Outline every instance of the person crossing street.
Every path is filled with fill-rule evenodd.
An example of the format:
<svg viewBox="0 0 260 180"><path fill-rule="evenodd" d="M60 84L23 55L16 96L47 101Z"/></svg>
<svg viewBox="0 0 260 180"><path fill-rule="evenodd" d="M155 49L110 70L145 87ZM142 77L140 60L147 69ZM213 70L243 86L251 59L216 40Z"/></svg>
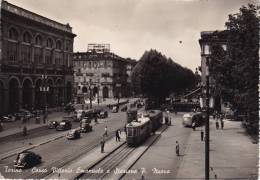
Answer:
<svg viewBox="0 0 260 180"><path fill-rule="evenodd" d="M179 149L180 149L178 141L176 141L176 155L179 156L180 154L179 153Z"/></svg>

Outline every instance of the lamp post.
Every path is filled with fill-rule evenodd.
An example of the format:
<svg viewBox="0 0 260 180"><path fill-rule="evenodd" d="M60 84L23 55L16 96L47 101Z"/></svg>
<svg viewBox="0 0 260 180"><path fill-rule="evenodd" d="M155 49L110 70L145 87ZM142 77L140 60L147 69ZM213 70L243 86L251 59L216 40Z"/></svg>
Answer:
<svg viewBox="0 0 260 180"><path fill-rule="evenodd" d="M89 92L90 98L89 96L90 100L90 109L92 109L92 81L90 78L89 83L89 90L90 94Z"/></svg>
<svg viewBox="0 0 260 180"><path fill-rule="evenodd" d="M99 95L100 83L100 79L98 79L97 82L98 83L97 86L98 89L97 94L97 100L99 106Z"/></svg>
<svg viewBox="0 0 260 180"><path fill-rule="evenodd" d="M43 111L44 111L43 117L43 121L44 125L46 123L47 113L47 92L49 91L49 87L47 85L47 80L48 76L45 74L43 74L41 78L43 83L42 82L42 86L40 86L40 91L43 92L44 96L44 107Z"/></svg>
<svg viewBox="0 0 260 180"><path fill-rule="evenodd" d="M118 91L117 96L118 94L118 100L117 107L119 110L119 106L120 96L120 91L121 85L122 84L118 83L116 85Z"/></svg>

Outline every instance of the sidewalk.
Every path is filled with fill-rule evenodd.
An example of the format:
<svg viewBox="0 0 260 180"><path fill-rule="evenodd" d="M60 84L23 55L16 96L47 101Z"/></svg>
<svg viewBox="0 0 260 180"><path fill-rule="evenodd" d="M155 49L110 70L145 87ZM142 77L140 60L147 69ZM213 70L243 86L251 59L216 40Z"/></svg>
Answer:
<svg viewBox="0 0 260 180"><path fill-rule="evenodd" d="M55 172L44 178L47 179L73 179L75 178L83 172L88 169L92 167L97 163L103 159L120 146L125 143L125 133L121 131L121 140L120 142L116 142L115 137L110 139L111 140L106 141L104 151L104 153L101 153L101 147L99 146L96 147L92 150L86 154L76 159L60 169L61 172L63 169L63 173Z"/></svg>
<svg viewBox="0 0 260 180"><path fill-rule="evenodd" d="M40 125L35 123L35 118L31 118L28 122L24 123L20 120L13 122L4 123L4 129L1 133L0 131L0 139L5 137L14 135L20 133L22 133L23 128L25 125L28 131L34 130L38 130L39 128L43 128L47 127L48 123L48 120L61 120L61 118L66 114L62 112L54 112L50 114L49 114L45 124L43 124L43 120L41 115Z"/></svg>
<svg viewBox="0 0 260 180"><path fill-rule="evenodd" d="M243 179L257 179L258 167L258 144L253 144L250 139L250 137L246 135L244 130L241 126L241 122L231 121L224 120L225 126L223 130L216 130L215 126L215 122L211 119L210 126L210 178L225 179L234 179L238 178ZM176 179L186 179L192 178L203 179L205 176L205 172L204 168L205 164L205 159L204 155L205 145L200 139L200 132L199 128L194 132L193 131L187 143L187 146L184 153L185 155L181 163L177 174Z"/></svg>

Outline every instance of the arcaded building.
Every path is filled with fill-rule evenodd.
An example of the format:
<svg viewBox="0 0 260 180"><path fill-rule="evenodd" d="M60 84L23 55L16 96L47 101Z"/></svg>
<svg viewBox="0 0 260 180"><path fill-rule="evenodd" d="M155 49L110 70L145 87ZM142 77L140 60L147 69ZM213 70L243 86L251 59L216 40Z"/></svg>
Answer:
<svg viewBox="0 0 260 180"><path fill-rule="evenodd" d="M22 108L29 109L38 109L43 108L46 102L48 107L54 107L59 106L72 100L73 84L73 66L72 62L73 54L73 40L76 35L72 33L72 27L68 24L63 24L52 20L14 5L6 1L2 1L1 5L0 38L0 114L14 112Z"/></svg>
<svg viewBox="0 0 260 180"><path fill-rule="evenodd" d="M81 103L85 100L88 100L90 95L92 95L94 99L101 101L109 98L128 97L132 95L131 93L130 78L131 72L137 61L129 59L125 59L111 52L110 51L110 44L89 44L87 52L80 52L74 53L74 59L73 57L74 65L74 78L75 86L77 97L77 102Z"/></svg>

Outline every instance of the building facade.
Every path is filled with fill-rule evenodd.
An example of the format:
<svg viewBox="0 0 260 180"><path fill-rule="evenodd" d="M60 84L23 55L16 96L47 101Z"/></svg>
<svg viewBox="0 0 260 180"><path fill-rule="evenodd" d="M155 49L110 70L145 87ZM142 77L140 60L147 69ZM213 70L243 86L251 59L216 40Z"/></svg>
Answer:
<svg viewBox="0 0 260 180"><path fill-rule="evenodd" d="M111 98L126 97L131 95L130 84L130 75L133 68L136 63L136 61L129 59L125 59L111 52L110 51L110 44L89 44L87 52L80 52L74 53L73 59L74 61L74 78L75 86L77 97L77 102L81 103L85 100L88 100L90 95L95 99L99 101L105 100L107 98Z"/></svg>
<svg viewBox="0 0 260 180"><path fill-rule="evenodd" d="M72 28L67 24L62 24L14 5L6 1L1 1L0 24L1 29L0 34L0 114L8 113L17 111L22 108L31 109L38 109L43 108L46 102L48 107L55 107L71 101L72 97L73 81L73 66L72 62L73 54L73 42L76 35L72 33Z"/></svg>
<svg viewBox="0 0 260 180"><path fill-rule="evenodd" d="M211 48L216 45L222 46L221 47L226 51L228 50L227 43L227 39L228 31L224 30L226 31L205 31L201 32L201 39L200 37L199 42L201 49L201 65L200 69L201 73L201 84L204 88L206 84L206 76L209 75L209 82L211 89L217 88L215 87L217 86L214 81L214 80L208 71L207 60L210 65L211 57ZM215 109L220 111L221 109L222 104L221 99L221 95L212 92L214 97L215 105Z"/></svg>

